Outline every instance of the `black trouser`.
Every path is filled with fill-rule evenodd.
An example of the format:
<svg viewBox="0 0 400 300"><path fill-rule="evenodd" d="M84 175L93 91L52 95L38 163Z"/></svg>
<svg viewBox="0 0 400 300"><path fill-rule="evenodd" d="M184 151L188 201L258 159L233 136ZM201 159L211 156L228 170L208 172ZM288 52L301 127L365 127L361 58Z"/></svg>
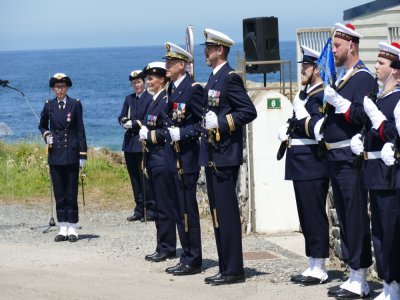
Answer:
<svg viewBox="0 0 400 300"><path fill-rule="evenodd" d="M372 222L372 237L378 274L379 277L389 284L394 280L400 283L400 199L400 191L392 190L370 190L371 224Z"/></svg>
<svg viewBox="0 0 400 300"><path fill-rule="evenodd" d="M211 214L213 215L214 207L216 210L219 227L215 229L215 221L213 217L215 235L218 255L219 259L219 270L224 275L240 275L244 273L243 266L243 260L242 241L240 215L237 196L236 195L236 184L238 176L239 166L231 167L218 167L217 173L214 168L206 167L205 169L207 185Z"/></svg>
<svg viewBox="0 0 400 300"><path fill-rule="evenodd" d="M157 218L155 222L157 233L157 244L156 251L161 253L176 254L176 231L175 220L173 216L173 209L174 201L172 200L176 195L173 178L163 165L148 169L151 178L151 182L153 186L155 194Z"/></svg>
<svg viewBox="0 0 400 300"><path fill-rule="evenodd" d="M368 214L368 202L367 191L364 186L362 170L356 175L353 170L353 161L349 161L329 162L331 181L335 206L339 222L340 230L342 257L344 262L348 264L352 269L357 270L361 268L367 268L372 264L370 224Z"/></svg>
<svg viewBox="0 0 400 300"><path fill-rule="evenodd" d="M58 222L78 223L79 219L78 212L78 205L77 201L78 191L79 167L79 163L75 164L65 165L50 165L50 170L56 203L56 207L57 217Z"/></svg>
<svg viewBox="0 0 400 300"><path fill-rule="evenodd" d="M155 204L154 193L150 183L148 179L143 180L143 174L141 166L142 160L142 152L136 153L128 152L124 152L125 159L127 168L130 178L134 199L136 203L134 214L140 217L144 216L144 206L143 191L145 187L146 195L146 204L147 216L151 218L155 218Z"/></svg>
<svg viewBox="0 0 400 300"><path fill-rule="evenodd" d="M197 183L199 176L199 172L183 174L183 183L176 172L170 175L174 180L175 186L177 193L173 199L174 201L174 215L176 222L181 245L183 250L180 260L181 263L194 267L200 267L202 264L202 252L201 245L200 222L199 213L196 195ZM188 216L188 232L185 232L185 224L184 220L185 206L186 205L186 212ZM184 193L186 198L186 204L184 198Z"/></svg>
<svg viewBox="0 0 400 300"><path fill-rule="evenodd" d="M329 258L329 226L326 209L326 202L329 186L329 178L321 178L323 179L318 179L299 181L293 181L293 183L296 199L297 209L300 223L305 240L305 248L306 256L316 258Z"/></svg>

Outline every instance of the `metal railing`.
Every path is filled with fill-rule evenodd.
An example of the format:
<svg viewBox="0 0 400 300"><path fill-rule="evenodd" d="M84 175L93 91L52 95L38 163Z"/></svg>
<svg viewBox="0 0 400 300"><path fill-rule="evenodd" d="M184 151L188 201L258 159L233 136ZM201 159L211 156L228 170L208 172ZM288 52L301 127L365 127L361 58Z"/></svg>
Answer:
<svg viewBox="0 0 400 300"><path fill-rule="evenodd" d="M242 60L242 68L241 70L243 81L248 91L255 90L278 90L283 91L283 94L286 94L286 90L289 90L290 100L292 97L292 90L293 92L292 83L292 65L290 60L284 60L262 61L248 61ZM246 66L263 65L268 65L270 64L280 64L281 81L279 86L270 87L266 86L262 87L247 87L246 76ZM285 65L288 64L289 68L289 86L286 85L285 76Z"/></svg>

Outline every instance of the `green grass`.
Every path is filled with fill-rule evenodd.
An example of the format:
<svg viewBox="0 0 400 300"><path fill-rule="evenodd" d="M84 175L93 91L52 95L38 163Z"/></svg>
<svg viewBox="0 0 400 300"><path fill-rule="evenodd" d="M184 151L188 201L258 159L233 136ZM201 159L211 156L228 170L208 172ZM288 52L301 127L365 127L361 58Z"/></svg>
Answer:
<svg viewBox="0 0 400 300"><path fill-rule="evenodd" d="M9 200L18 201L27 201L31 200L40 201L47 201L49 193L49 171L47 163L47 156L44 143L26 141L13 144L8 144L0 141L0 200L5 201ZM102 150L96 151L90 149L88 155L88 160L85 166L85 197L90 199L93 202L101 206L111 205L117 201L121 204L125 202L132 204L132 193L128 174L125 165L120 163L115 162L115 154L107 150Z"/></svg>

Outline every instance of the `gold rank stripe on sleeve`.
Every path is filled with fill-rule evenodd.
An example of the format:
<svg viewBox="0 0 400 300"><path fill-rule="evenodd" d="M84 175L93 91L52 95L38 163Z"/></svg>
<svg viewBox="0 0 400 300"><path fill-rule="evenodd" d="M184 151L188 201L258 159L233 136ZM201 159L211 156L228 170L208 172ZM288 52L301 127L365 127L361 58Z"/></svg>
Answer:
<svg viewBox="0 0 400 300"><path fill-rule="evenodd" d="M87 155L87 152L79 152L80 155Z"/></svg>
<svg viewBox="0 0 400 300"><path fill-rule="evenodd" d="M142 123L138 120L136 120L136 121L140 128L141 126L142 128Z"/></svg>
<svg viewBox="0 0 400 300"><path fill-rule="evenodd" d="M50 131L45 131L43 134L43 138L46 138L48 134L49 135L52 133Z"/></svg>
<svg viewBox="0 0 400 300"><path fill-rule="evenodd" d="M193 84L192 82L192 87L194 87L196 85L202 85L198 82L194 82Z"/></svg>
<svg viewBox="0 0 400 300"><path fill-rule="evenodd" d="M228 121L229 128L231 132L235 131L235 127L233 118L231 114L227 114L229 115L226 115L227 123Z"/></svg>
<svg viewBox="0 0 400 300"><path fill-rule="evenodd" d="M236 73L235 71L231 71L230 70L229 75L233 74L237 74Z"/></svg>
<svg viewBox="0 0 400 300"><path fill-rule="evenodd" d="M151 133L151 140L153 144L157 144L156 134L155 130L152 130Z"/></svg>
<svg viewBox="0 0 400 300"><path fill-rule="evenodd" d="M309 132L309 127L308 129L309 122L311 119L311 118L309 115L306 119L305 124L305 132L308 137L312 137L311 136Z"/></svg>

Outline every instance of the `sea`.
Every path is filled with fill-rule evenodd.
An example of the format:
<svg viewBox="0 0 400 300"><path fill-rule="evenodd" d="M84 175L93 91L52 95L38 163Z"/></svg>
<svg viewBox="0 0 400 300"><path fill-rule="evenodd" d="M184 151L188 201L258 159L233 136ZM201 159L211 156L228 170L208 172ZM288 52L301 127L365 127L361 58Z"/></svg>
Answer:
<svg viewBox="0 0 400 300"><path fill-rule="evenodd" d="M117 120L121 110L125 96L133 92L128 77L132 70L141 69L150 62L157 61L163 61L162 57L165 53L165 48L161 46L143 46L139 47L126 47L48 50L16 51L0 51L0 79L10 81L9 85L23 92L26 99L18 92L9 88L0 86L0 140L11 143L23 140L33 141L40 140L38 128L38 122L30 106L39 117L46 99L55 97L48 86L49 76L59 72L68 74L72 80L73 86L68 90L68 95L73 98L78 98L82 101L84 112L84 120L88 145L100 148L108 148L115 151L121 150L124 132ZM211 70L205 63L203 51L205 47L197 44L194 48L195 74L195 80L199 82L207 82ZM290 60L292 64L292 80L296 82L296 41L280 41L280 60ZM243 57L243 44L238 43L231 48L228 61L232 67L236 69L237 57ZM289 81L288 69L286 66L285 79L279 72L267 74L267 83L283 80ZM260 82L264 81L263 74L248 74L247 79Z"/></svg>

